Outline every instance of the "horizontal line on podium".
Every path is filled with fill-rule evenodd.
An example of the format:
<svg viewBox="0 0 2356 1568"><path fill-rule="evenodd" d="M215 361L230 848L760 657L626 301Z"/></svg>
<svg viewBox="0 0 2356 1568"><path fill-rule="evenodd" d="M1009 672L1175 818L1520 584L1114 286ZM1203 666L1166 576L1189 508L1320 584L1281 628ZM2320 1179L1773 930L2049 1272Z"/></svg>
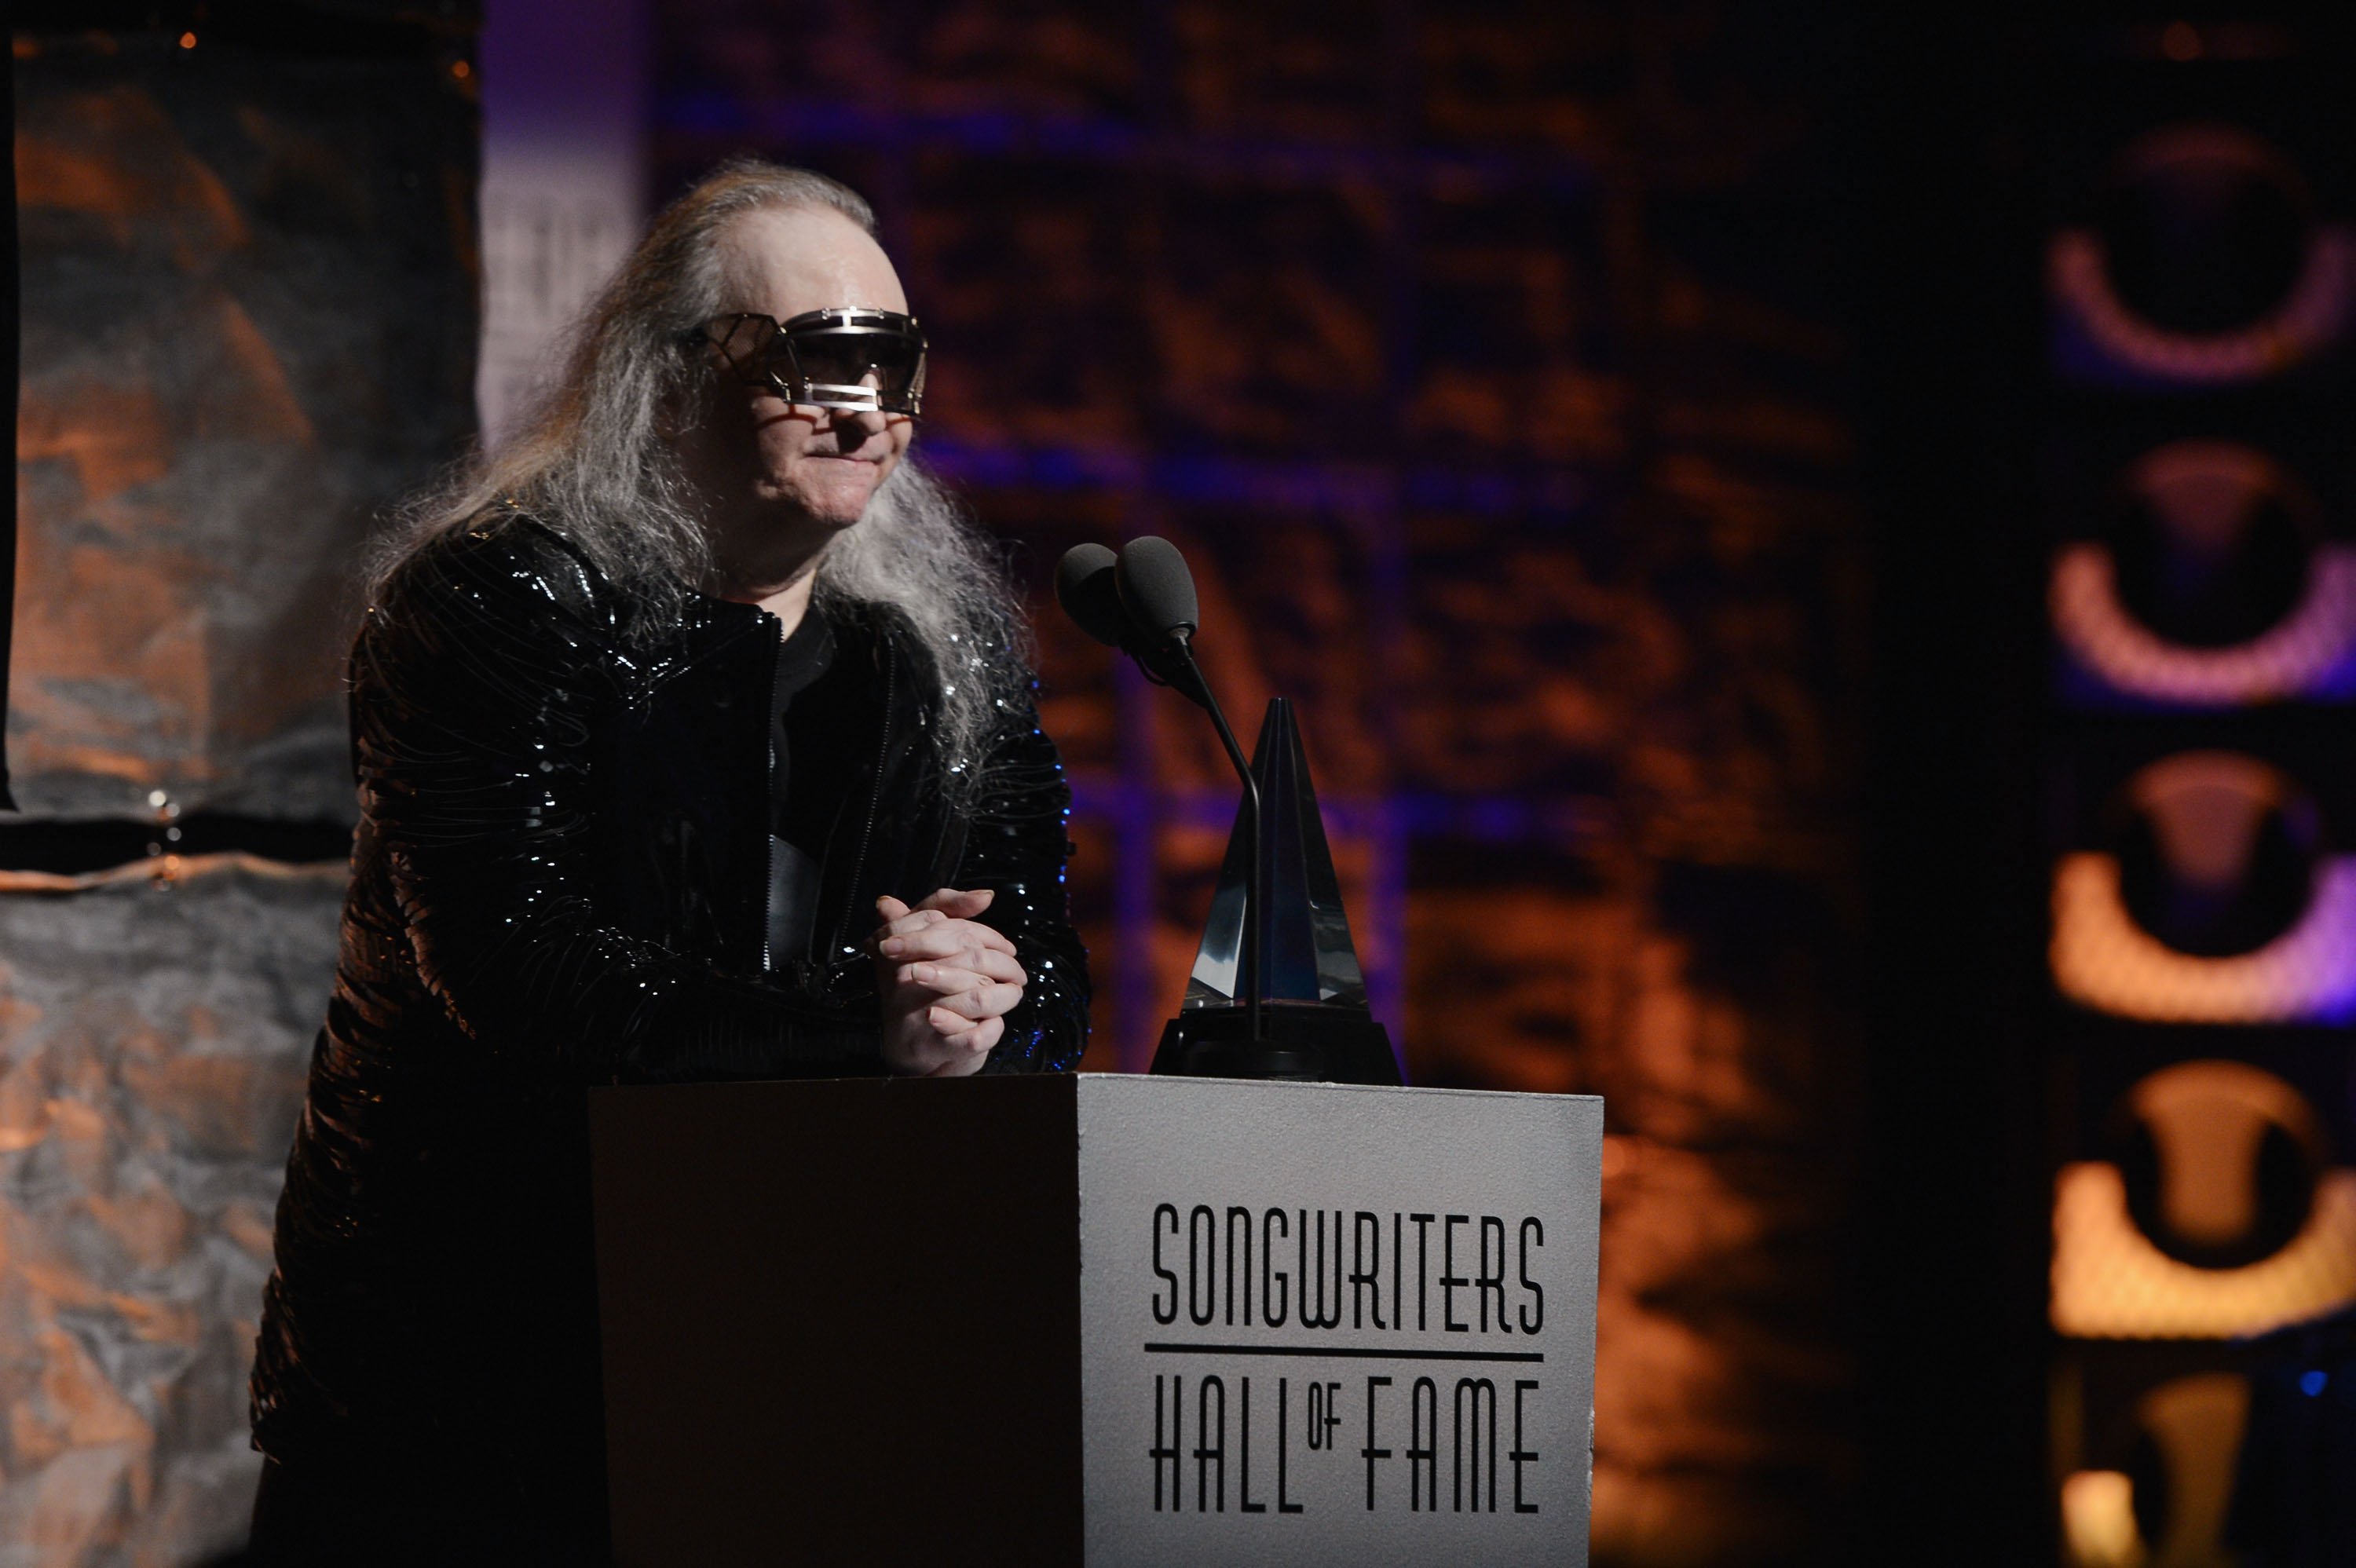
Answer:
<svg viewBox="0 0 2356 1568"><path fill-rule="evenodd" d="M1173 1342L1146 1342L1142 1348L1149 1353L1215 1354L1309 1358L1378 1359L1402 1360L1543 1363L1543 1352L1393 1349L1366 1347L1301 1347L1241 1344L1195 1344Z"/></svg>

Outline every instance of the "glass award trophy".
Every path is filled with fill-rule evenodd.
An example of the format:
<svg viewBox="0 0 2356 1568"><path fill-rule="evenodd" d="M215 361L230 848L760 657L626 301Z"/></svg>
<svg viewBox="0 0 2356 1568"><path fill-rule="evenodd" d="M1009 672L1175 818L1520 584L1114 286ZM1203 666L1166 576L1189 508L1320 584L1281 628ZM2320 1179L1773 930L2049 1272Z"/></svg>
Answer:
<svg viewBox="0 0 2356 1568"><path fill-rule="evenodd" d="M1166 1025L1152 1067L1154 1073L1264 1079L1273 1078L1398 1085L1403 1079L1385 1028L1373 1017L1296 721L1287 699L1270 700L1250 765L1260 796L1260 875L1253 876L1248 801L1241 806L1224 858L1208 919L1178 1017ZM1256 982L1259 989L1260 1038L1253 1039L1247 995ZM1258 972L1244 962L1248 932L1258 924ZM1255 883L1266 891L1257 922L1246 918Z"/></svg>

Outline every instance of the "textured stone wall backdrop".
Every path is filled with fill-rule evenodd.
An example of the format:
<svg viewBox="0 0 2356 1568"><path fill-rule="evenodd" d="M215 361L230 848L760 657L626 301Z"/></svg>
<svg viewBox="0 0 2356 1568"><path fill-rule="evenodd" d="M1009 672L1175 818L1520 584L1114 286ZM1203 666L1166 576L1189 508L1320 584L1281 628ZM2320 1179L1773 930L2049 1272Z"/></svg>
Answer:
<svg viewBox="0 0 2356 1568"><path fill-rule="evenodd" d="M9 752L27 819L8 831L49 861L84 859L106 819L142 818L166 850L166 813L336 824L352 816L339 688L356 560L377 514L459 453L473 426L475 123L463 19L421 21L391 6L346 5L332 18L278 9L271 34L94 32L95 15L14 37L24 338L17 479L21 537ZM247 1447L244 1388L282 1168L330 978L343 866L165 855L70 878L0 869L0 1565L182 1565L241 1539L259 1460Z"/></svg>
<svg viewBox="0 0 2356 1568"><path fill-rule="evenodd" d="M348 820L352 813L338 687L354 563L374 513L457 454L473 429L475 121L471 104L438 59L269 50L207 35L21 35L16 68L24 343L18 447L20 570L8 746L19 799L30 811L85 815L144 811L157 788L191 809ZM354 24L356 50L379 40Z"/></svg>
<svg viewBox="0 0 2356 1568"><path fill-rule="evenodd" d="M224 855L184 863L177 883L158 885L142 867L112 880L0 874L0 1563L33 1568L81 1564L178 1565L241 1539L260 1461L247 1445L244 1389L285 1152L333 961L340 867L290 868Z"/></svg>

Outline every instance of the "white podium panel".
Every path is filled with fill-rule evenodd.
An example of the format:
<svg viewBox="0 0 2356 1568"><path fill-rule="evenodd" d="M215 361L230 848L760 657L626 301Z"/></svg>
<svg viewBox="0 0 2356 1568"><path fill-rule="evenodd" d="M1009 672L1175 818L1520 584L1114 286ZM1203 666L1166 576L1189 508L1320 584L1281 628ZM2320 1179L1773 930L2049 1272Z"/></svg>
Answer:
<svg viewBox="0 0 2356 1568"><path fill-rule="evenodd" d="M1088 1076L1078 1090L1087 1563L1130 1568L1257 1564L1583 1564L1587 1552L1602 1102L1590 1098L1183 1079Z"/></svg>

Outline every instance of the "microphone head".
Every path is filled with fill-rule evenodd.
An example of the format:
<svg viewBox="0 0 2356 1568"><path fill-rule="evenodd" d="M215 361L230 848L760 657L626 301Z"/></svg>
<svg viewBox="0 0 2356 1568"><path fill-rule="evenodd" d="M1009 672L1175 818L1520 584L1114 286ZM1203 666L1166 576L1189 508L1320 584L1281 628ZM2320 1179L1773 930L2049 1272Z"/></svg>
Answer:
<svg viewBox="0 0 2356 1568"><path fill-rule="evenodd" d="M1060 559L1055 574L1055 596L1067 615L1092 638L1108 646L1122 647L1132 636L1125 610L1121 607L1116 584L1116 557L1105 545L1090 542L1074 546Z"/></svg>
<svg viewBox="0 0 2356 1568"><path fill-rule="evenodd" d="M1119 601L1137 628L1156 642L1192 635L1199 624L1197 597L1191 573L1181 552L1168 539L1147 535L1127 544L1118 558L1115 575Z"/></svg>

